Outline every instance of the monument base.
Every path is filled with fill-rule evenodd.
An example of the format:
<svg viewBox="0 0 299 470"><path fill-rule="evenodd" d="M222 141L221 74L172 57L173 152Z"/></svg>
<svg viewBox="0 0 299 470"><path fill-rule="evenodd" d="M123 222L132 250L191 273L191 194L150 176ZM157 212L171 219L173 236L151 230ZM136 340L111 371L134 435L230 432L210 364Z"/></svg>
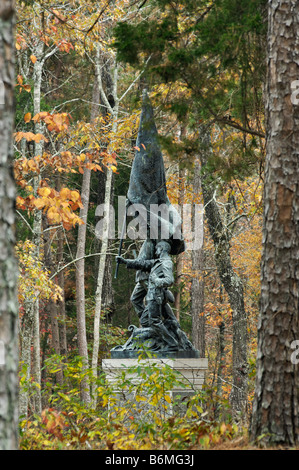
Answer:
<svg viewBox="0 0 299 470"><path fill-rule="evenodd" d="M204 381L205 373L208 367L208 359L195 357L167 357L143 358L133 357L104 359L102 362L102 367L109 385L113 387L114 399L117 407L130 407L129 414L134 415L140 419L152 408L154 408L153 402L152 387L145 385L151 381L151 375L154 371L159 373L159 386L165 380L165 386L169 385L166 369L177 373L178 380L173 382L171 389L165 389L165 394L156 406L160 407L163 412L165 417L173 415L180 415L185 413L188 401L197 391L201 389ZM131 386L125 387L119 385L125 381Z"/></svg>
<svg viewBox="0 0 299 470"><path fill-rule="evenodd" d="M200 358L199 351L195 350L179 350L171 352L167 351L167 353L157 351L153 353L154 358L168 359L177 358L177 359L181 358ZM111 359L138 358L142 358L142 354L143 355L148 358L148 354L146 352L135 350L111 350Z"/></svg>

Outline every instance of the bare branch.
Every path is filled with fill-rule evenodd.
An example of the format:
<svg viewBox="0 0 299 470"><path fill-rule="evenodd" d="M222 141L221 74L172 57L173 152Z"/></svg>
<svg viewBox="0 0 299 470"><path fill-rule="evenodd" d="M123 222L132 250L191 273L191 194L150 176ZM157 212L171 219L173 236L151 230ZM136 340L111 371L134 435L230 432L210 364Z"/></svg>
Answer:
<svg viewBox="0 0 299 470"><path fill-rule="evenodd" d="M61 268L56 271L49 279L50 280L51 280L55 277L61 272L71 265L82 259L83 259L96 256L113 255L115 255L115 253L93 253L91 254L85 255L72 260Z"/></svg>
<svg viewBox="0 0 299 470"><path fill-rule="evenodd" d="M34 233L33 229L32 228L29 223L21 213L17 210L16 209L17 216L18 214L25 223L32 233Z"/></svg>

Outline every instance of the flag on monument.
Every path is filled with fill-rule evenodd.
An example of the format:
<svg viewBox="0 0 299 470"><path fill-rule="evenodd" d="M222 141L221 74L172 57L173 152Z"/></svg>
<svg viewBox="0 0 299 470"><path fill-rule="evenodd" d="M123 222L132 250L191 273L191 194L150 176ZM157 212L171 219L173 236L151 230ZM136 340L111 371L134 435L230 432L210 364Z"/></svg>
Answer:
<svg viewBox="0 0 299 470"><path fill-rule="evenodd" d="M142 108L136 146L136 151L131 171L129 186L127 194L127 211L130 206L140 204L146 208L146 221L144 218L143 223L146 224L152 239L163 239L169 241L171 245L171 254L177 255L185 250L185 244L182 233L182 221L178 212L170 202L167 193L165 172L163 156L160 147L158 134L154 118L154 114L152 106L146 90L143 93Z"/></svg>

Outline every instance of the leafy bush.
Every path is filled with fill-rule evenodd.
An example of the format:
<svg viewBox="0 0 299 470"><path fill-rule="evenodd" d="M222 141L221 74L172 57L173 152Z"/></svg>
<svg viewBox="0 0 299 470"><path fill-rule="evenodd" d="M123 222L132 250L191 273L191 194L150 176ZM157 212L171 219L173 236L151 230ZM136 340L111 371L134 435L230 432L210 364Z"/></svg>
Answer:
<svg viewBox="0 0 299 470"><path fill-rule="evenodd" d="M58 449L81 450L85 449L102 450L108 449L119 450L141 450L160 449L173 450L208 449L224 440L233 438L239 432L237 426L229 422L216 422L211 412L213 406L208 402L209 392L204 389L186 398L184 394L185 381L183 377L166 365L161 368L156 364L143 365L141 362L116 378L114 385L107 383L105 376L102 372L96 382L97 406L83 404L80 400L79 385L83 377L82 362L78 356L70 363L65 364L61 359L54 356L47 361L47 368L50 375L56 373L58 368L62 367L64 378L64 387L56 384L49 377L43 393L48 405L42 412L41 416L34 415L20 422L21 433L20 448L24 450L37 450ZM171 391L176 385L182 389L181 395L172 396ZM91 371L87 371L89 382L93 380Z"/></svg>

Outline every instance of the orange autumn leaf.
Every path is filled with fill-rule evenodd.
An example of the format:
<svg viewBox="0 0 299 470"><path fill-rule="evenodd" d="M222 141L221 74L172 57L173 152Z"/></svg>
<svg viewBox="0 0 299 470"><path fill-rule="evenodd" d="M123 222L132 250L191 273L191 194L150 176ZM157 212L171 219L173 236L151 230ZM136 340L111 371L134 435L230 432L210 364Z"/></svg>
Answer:
<svg viewBox="0 0 299 470"><path fill-rule="evenodd" d="M25 204L25 199L23 197L19 196L17 196L16 200L16 204L18 209L24 209L26 207Z"/></svg>
<svg viewBox="0 0 299 470"><path fill-rule="evenodd" d="M35 122L40 122L41 119L43 119L49 115L49 113L45 111L38 113L31 119Z"/></svg>
<svg viewBox="0 0 299 470"><path fill-rule="evenodd" d="M14 135L16 142L20 142L24 137L27 141L34 141L38 143L42 140L43 140L48 143L48 139L46 137L39 133L35 134L31 132L23 132L19 131L21 132L16 132Z"/></svg>
<svg viewBox="0 0 299 470"><path fill-rule="evenodd" d="M17 75L17 81L19 85L22 85L23 83L23 79L22 75L18 74L20 75Z"/></svg>
<svg viewBox="0 0 299 470"><path fill-rule="evenodd" d="M29 112L25 114L24 119L25 123L26 123L30 122L31 118L31 113Z"/></svg>

